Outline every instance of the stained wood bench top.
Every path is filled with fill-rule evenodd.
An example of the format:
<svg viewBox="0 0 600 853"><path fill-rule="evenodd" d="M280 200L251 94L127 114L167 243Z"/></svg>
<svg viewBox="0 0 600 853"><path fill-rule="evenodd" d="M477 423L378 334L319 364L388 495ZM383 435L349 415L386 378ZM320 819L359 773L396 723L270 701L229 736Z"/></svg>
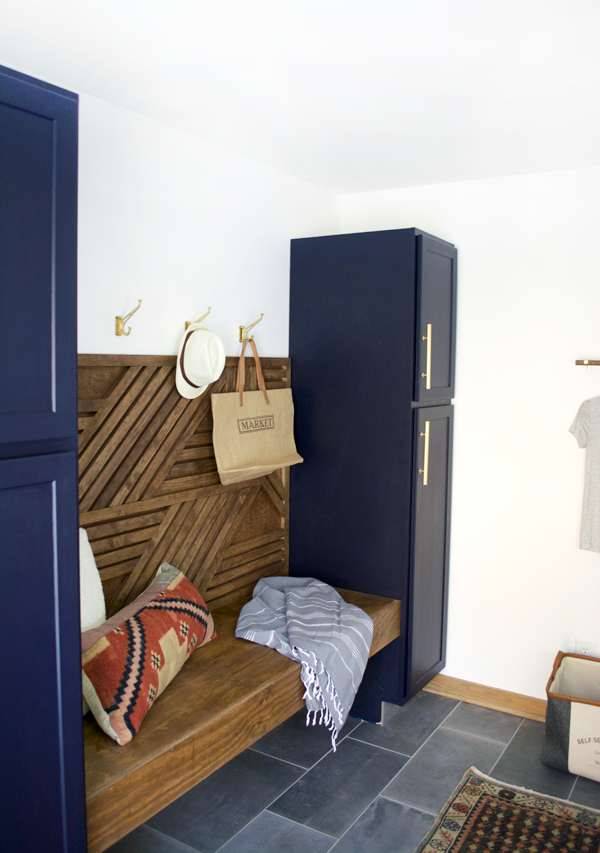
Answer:
<svg viewBox="0 0 600 853"><path fill-rule="evenodd" d="M303 706L303 686L299 676L300 665L269 648L236 638L234 634L242 602L236 602L213 612L218 638L195 652L153 707L132 742L121 748L103 733L89 714L84 720L84 731L89 852L103 850L282 722ZM371 656L400 635L400 601L356 592L340 590L345 599L366 611L375 622Z"/></svg>

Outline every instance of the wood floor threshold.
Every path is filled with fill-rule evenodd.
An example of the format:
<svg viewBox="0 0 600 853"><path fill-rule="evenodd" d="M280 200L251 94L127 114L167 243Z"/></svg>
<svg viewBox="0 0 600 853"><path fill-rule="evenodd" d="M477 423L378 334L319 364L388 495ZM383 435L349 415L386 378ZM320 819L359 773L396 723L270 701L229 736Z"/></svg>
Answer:
<svg viewBox="0 0 600 853"><path fill-rule="evenodd" d="M545 700L491 687L440 674L433 678L423 690L450 698L538 721L545 722L546 708L547 704Z"/></svg>

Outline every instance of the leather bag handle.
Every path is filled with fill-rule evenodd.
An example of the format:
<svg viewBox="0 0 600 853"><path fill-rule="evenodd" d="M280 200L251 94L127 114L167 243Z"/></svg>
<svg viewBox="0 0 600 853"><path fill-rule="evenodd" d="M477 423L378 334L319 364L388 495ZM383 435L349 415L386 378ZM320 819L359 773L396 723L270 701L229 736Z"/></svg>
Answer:
<svg viewBox="0 0 600 853"><path fill-rule="evenodd" d="M239 360L237 378L236 391L240 397L240 406L243 406L243 395L245 384L245 349L249 340L253 353L256 366L258 384L259 388L263 393L267 404L269 404L269 399L264 380L260 360L254 340L251 338L244 340Z"/></svg>

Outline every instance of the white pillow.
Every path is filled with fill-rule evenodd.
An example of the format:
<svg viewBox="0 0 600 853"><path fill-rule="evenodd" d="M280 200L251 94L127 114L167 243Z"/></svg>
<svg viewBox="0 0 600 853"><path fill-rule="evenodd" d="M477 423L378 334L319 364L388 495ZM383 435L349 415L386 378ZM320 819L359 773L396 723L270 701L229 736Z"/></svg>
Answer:
<svg viewBox="0 0 600 853"><path fill-rule="evenodd" d="M80 536L80 546L79 550L80 564L80 594L81 628L82 632L101 625L106 619L106 610L103 589L99 573L88 537L87 532L84 528L79 528Z"/></svg>
<svg viewBox="0 0 600 853"><path fill-rule="evenodd" d="M80 536L79 547L80 573L80 598L81 632L97 627L106 621L106 612L105 601L102 584L86 529L79 527ZM89 706L83 697L83 715L89 711Z"/></svg>

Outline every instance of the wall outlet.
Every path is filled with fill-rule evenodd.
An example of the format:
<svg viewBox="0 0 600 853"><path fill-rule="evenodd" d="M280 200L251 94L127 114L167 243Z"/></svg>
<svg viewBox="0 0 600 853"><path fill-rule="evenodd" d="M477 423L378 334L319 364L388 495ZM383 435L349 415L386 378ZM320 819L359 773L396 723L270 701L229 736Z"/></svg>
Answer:
<svg viewBox="0 0 600 853"><path fill-rule="evenodd" d="M597 642L588 640L579 639L575 638L575 653L577 654L589 656L596 656Z"/></svg>

